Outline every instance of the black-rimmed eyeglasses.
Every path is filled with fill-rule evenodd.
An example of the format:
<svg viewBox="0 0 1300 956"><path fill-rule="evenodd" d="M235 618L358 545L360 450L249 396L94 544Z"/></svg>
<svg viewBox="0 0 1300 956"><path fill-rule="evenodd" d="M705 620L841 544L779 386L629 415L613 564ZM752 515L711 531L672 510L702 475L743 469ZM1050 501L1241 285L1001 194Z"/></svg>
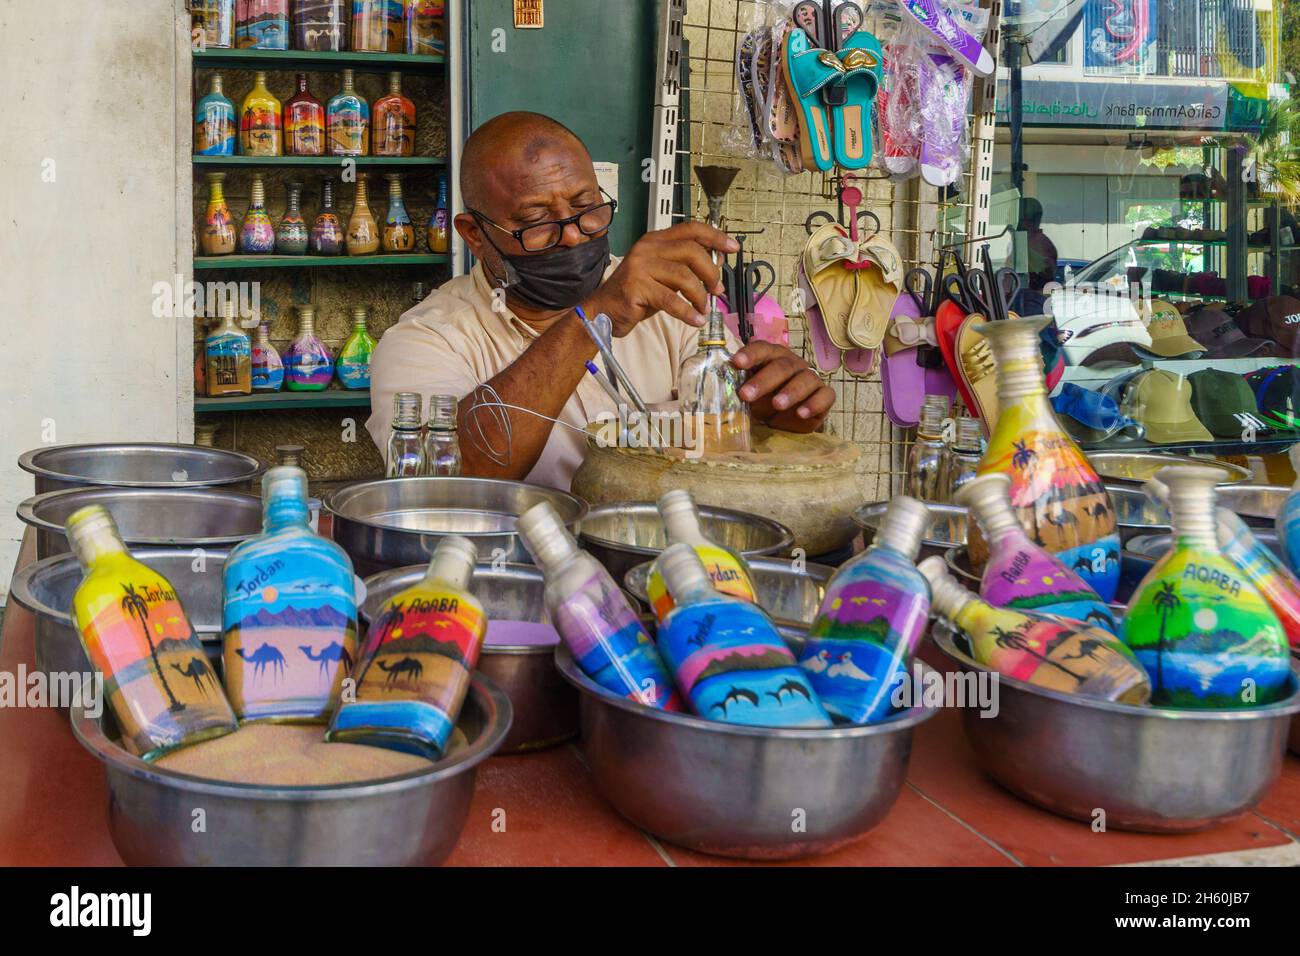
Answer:
<svg viewBox="0 0 1300 956"><path fill-rule="evenodd" d="M518 229L507 229L471 207L467 210L475 219L511 236L528 252L541 252L558 245L568 224L576 224L584 236L597 235L608 229L617 208L617 201L611 198L602 187L599 192L608 200L568 218L534 224Z"/></svg>

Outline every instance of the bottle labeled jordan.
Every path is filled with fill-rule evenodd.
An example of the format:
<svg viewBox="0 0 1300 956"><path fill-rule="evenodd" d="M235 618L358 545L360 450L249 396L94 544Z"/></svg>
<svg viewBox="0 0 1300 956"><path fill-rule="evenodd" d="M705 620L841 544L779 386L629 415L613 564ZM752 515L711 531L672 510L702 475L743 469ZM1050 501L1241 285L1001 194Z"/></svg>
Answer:
<svg viewBox="0 0 1300 956"><path fill-rule="evenodd" d="M91 665L103 676L105 696L120 730L120 742L127 751L150 761L173 749L232 732L237 728L235 716L171 581L130 555L109 512L97 504L78 509L66 522L65 532L84 574L71 600L71 618Z"/></svg>
<svg viewBox="0 0 1300 956"><path fill-rule="evenodd" d="M707 538L702 530L699 510L689 491L674 490L666 493L659 499L657 506L665 527L669 543L686 543L694 549L707 570L715 588L724 593L757 604L757 593L749 566L740 554ZM653 565L647 583L647 596L658 621L663 621L673 606L673 599L665 583L658 558Z"/></svg>
<svg viewBox="0 0 1300 956"><path fill-rule="evenodd" d="M832 715L855 724L878 722L895 713L894 696L925 633L930 605L929 584L914 564L930 519L929 509L917 499L901 495L890 502L871 547L844 564L831 579L798 660L826 709Z"/></svg>
<svg viewBox="0 0 1300 956"><path fill-rule="evenodd" d="M675 604L658 630L657 645L682 694L696 715L721 722L754 726L793 728L830 728L831 721L811 683L769 618L755 605L716 590L703 563L689 543L672 544L660 557L662 573Z"/></svg>
<svg viewBox="0 0 1300 956"><path fill-rule="evenodd" d="M223 567L223 659L226 688L237 715L244 720L309 723L326 721L338 703L343 680L350 675L357 652L357 617L355 579L350 559L339 545L310 531L306 473L301 468L275 466L262 477L263 532L237 545Z"/></svg>
<svg viewBox="0 0 1300 956"><path fill-rule="evenodd" d="M444 754L466 696L487 630L487 613L469 589L477 557L476 545L464 537L449 535L439 540L423 580L386 601L370 625L357 674L354 699L346 699L335 714L326 738L330 741L370 744L423 755L435 760Z"/></svg>
<svg viewBox="0 0 1300 956"><path fill-rule="evenodd" d="M933 613L962 632L969 644L972 659L1002 675L1052 690L1137 705L1146 704L1152 695L1151 678L1129 648L1108 632L1067 619L1006 608L997 608L968 591L949 574L942 557L930 556L917 566L930 582Z"/></svg>
<svg viewBox="0 0 1300 956"><path fill-rule="evenodd" d="M1109 608L1075 570L1066 566L1053 554L1030 540L1018 519L1010 499L1011 478L1004 473L994 472L972 479L957 492L956 503L965 507L978 524L989 546L990 553L981 578L980 595L992 605L1055 615L1102 628L1118 638L1121 629ZM1075 563L1081 569L1086 560L1080 557Z"/></svg>
<svg viewBox="0 0 1300 956"><path fill-rule="evenodd" d="M551 619L582 672L614 696L631 699L652 707L672 711L683 710L672 679L652 640L626 596L604 567L586 552L581 550L552 506L542 501L519 517L517 527L522 540L545 576L544 600Z"/></svg>

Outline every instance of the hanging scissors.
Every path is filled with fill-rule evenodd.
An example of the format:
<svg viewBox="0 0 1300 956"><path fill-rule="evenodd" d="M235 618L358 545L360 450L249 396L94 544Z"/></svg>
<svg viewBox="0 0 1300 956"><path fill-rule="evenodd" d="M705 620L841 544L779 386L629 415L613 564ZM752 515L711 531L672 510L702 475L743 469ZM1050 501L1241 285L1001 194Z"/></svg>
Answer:
<svg viewBox="0 0 1300 956"><path fill-rule="evenodd" d="M943 296L955 303L968 315L981 312L983 301L975 295L969 283L970 276L963 276L959 273L949 273L944 277L940 287Z"/></svg>
<svg viewBox="0 0 1300 956"><path fill-rule="evenodd" d="M1013 270L1006 268L991 270L991 264L986 264L986 268L969 273L965 281L970 294L985 311L985 315L992 320L1004 320L1009 317L1009 305L1021 287L1019 277Z"/></svg>
<svg viewBox="0 0 1300 956"><path fill-rule="evenodd" d="M827 10L819 0L803 0L793 8L792 17L795 25L804 30L816 46L835 52L845 40L860 28L864 19L863 13L858 3L853 1L841 3L830 12L829 22L833 25L836 35L828 36L825 28L827 23ZM825 0L828 7L834 0Z"/></svg>

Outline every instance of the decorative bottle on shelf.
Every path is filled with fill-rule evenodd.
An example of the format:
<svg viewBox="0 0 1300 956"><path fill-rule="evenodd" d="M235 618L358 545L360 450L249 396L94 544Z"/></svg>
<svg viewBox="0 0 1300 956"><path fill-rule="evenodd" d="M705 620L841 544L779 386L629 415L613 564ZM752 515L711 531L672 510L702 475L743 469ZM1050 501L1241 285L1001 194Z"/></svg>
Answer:
<svg viewBox="0 0 1300 956"><path fill-rule="evenodd" d="M234 311L227 300L223 297L218 300L219 324L207 335L205 342L205 354L207 394L211 397L251 394L251 345L248 334L235 322Z"/></svg>
<svg viewBox="0 0 1300 956"><path fill-rule="evenodd" d="M1120 541L1114 509L1102 481L1077 445L1059 425L1047 396L1040 345L1040 333L1050 317L1032 317L979 324L975 330L988 338L997 365L996 378L1000 412L979 470L980 474L1002 472L1011 476L1011 499L1021 523L1032 540L1057 556L1065 566L1075 569L1106 603L1113 600L1118 585ZM987 559L989 549L977 529L968 529L968 548L972 565L979 569Z"/></svg>
<svg viewBox="0 0 1300 956"><path fill-rule="evenodd" d="M341 88L328 102L326 109L326 123L328 154L336 156L364 156L368 154L369 140L370 108L366 100L355 91L353 69L343 69L341 77Z"/></svg>
<svg viewBox="0 0 1300 956"><path fill-rule="evenodd" d="M283 109L284 137L284 155L297 156L324 156L326 135L326 111L321 102L310 92L307 73L297 73L296 78L296 91L285 103Z"/></svg>
<svg viewBox="0 0 1300 956"><path fill-rule="evenodd" d="M912 497L900 496L891 501L870 547L841 567L830 580L798 661L830 714L856 724L876 722L896 713L894 697L926 632L930 601L929 583L914 565L931 518L927 506Z"/></svg>
<svg viewBox="0 0 1300 956"><path fill-rule="evenodd" d="M757 593L749 566L741 554L708 538L702 530L699 510L690 492L678 489L665 492L657 502L657 508L664 525L668 543L684 543L693 547L718 591L756 604ZM655 560L647 580L647 597L657 620L662 622L674 605L663 576L660 562Z"/></svg>
<svg viewBox="0 0 1300 956"><path fill-rule="evenodd" d="M116 719L124 749L149 761L175 748L230 733L237 728L236 718L173 585L162 575L130 555L109 512L100 505L88 505L70 515L64 530L84 574L70 602L72 621L91 665L103 676L109 709Z"/></svg>
<svg viewBox="0 0 1300 956"><path fill-rule="evenodd" d="M404 49L407 54L422 55L445 55L446 50L445 31L445 0L407 0L405 15L405 42Z"/></svg>
<svg viewBox="0 0 1300 956"><path fill-rule="evenodd" d="M347 226L346 237L346 251L349 256L369 255L378 251L380 243L380 235L379 226L369 208L368 199L368 174L358 172L353 210Z"/></svg>
<svg viewBox="0 0 1300 956"><path fill-rule="evenodd" d="M957 490L977 475L979 465L984 453L982 428L979 419L967 416L957 418L955 439L946 447L940 465L937 495L936 501L950 502Z"/></svg>
<svg viewBox="0 0 1300 956"><path fill-rule="evenodd" d="M300 210L302 183L289 181L286 185L286 210L275 229L275 252L282 255L302 255L307 252L309 241L309 230Z"/></svg>
<svg viewBox="0 0 1300 956"><path fill-rule="evenodd" d="M1002 473L990 473L971 480L957 492L956 503L965 507L980 528L990 548L990 555L983 569L980 595L993 606L1051 614L1101 628L1118 637L1121 630L1110 610L1093 589L1071 568L1063 564L1055 555L1033 542L1020 524L1010 500L1010 477Z"/></svg>
<svg viewBox="0 0 1300 956"><path fill-rule="evenodd" d="M449 535L439 539L422 581L387 600L375 617L368 632L357 672L355 698L344 702L335 713L325 739L331 741L361 743L410 752L436 759L444 754L466 696L487 631L486 610L468 589L478 557L475 544L465 537Z"/></svg>
<svg viewBox="0 0 1300 956"><path fill-rule="evenodd" d="M432 395L430 399L425 449L426 473L431 476L459 477L462 464L457 432L457 418L458 402L454 395Z"/></svg>
<svg viewBox="0 0 1300 956"><path fill-rule="evenodd" d="M205 177L208 184L209 196L199 243L202 253L208 256L232 254L236 247L236 230L233 217L225 199L223 186L225 178L225 172L208 172Z"/></svg>
<svg viewBox="0 0 1300 956"><path fill-rule="evenodd" d="M1300 574L1300 443L1292 445L1288 454L1297 477L1275 520L1275 528L1284 561L1293 573Z"/></svg>
<svg viewBox="0 0 1300 956"><path fill-rule="evenodd" d="M437 199L434 211L428 224L426 237L429 252L433 254L445 254L449 251L450 231L450 221L448 207L448 188L446 175L440 173L438 177Z"/></svg>
<svg viewBox="0 0 1300 956"><path fill-rule="evenodd" d="M381 247L384 252L413 252L415 247L415 234L411 219L404 204L400 175L395 173L386 175L389 182L389 203L382 231Z"/></svg>
<svg viewBox="0 0 1300 956"><path fill-rule="evenodd" d="M414 154L416 127L416 112L414 103L402 93L401 73L395 71L388 74L388 94L375 101L372 111L372 155L389 157L410 156Z"/></svg>
<svg viewBox="0 0 1300 956"><path fill-rule="evenodd" d="M268 254L274 252L276 244L275 230L265 204L265 186L261 174L253 174L250 187L250 203L241 225L239 244L240 251L249 254Z"/></svg>
<svg viewBox="0 0 1300 956"><path fill-rule="evenodd" d="M404 22L403 0L352 0L352 30L351 35L352 49L357 52L401 53L404 48Z"/></svg>
<svg viewBox="0 0 1300 956"><path fill-rule="evenodd" d="M377 343L368 331L367 324L368 313L365 307L354 307L352 311L353 329L340 352L336 364L336 375L345 389L368 389L370 385L370 372L372 356Z"/></svg>
<svg viewBox="0 0 1300 956"><path fill-rule="evenodd" d="M931 584L932 612L966 634L973 660L1006 676L1053 690L1138 705L1146 703L1151 697L1151 679L1129 648L1108 632L1066 619L1006 608L996 608L968 591L948 573L942 557L932 555L917 566Z"/></svg>
<svg viewBox="0 0 1300 956"><path fill-rule="evenodd" d="M263 532L233 548L223 568L223 662L226 687L237 715L246 721L325 722L337 706L343 682L349 676L357 653L357 618L355 576L350 558L338 544L311 532L307 499L307 475L301 468L277 466L267 471L262 480Z"/></svg>
<svg viewBox="0 0 1300 956"><path fill-rule="evenodd" d="M298 332L282 356L285 370L285 387L291 391L320 391L327 387L333 375L334 363L329 351L316 335L314 329L315 308L310 305L297 306L298 318Z"/></svg>
<svg viewBox="0 0 1300 956"><path fill-rule="evenodd" d="M517 527L522 540L545 577L544 599L551 619L580 669L593 681L612 694L663 710L678 711L684 709L671 677L653 642L621 588L595 558L581 549L550 503L541 502L519 516Z"/></svg>
<svg viewBox="0 0 1300 956"><path fill-rule="evenodd" d="M916 436L909 448L904 481L904 494L925 501L939 501L941 468L946 448L943 438L943 425L949 409L947 397L939 395L926 395L917 429Z"/></svg>
<svg viewBox="0 0 1300 956"><path fill-rule="evenodd" d="M716 308L710 312L706 327L699 333L699 350L683 362L679 374L679 391L682 416L693 416L691 426L700 432L696 438L698 450L706 454L752 451L749 407L739 396L745 374L731 363L731 353L727 350L724 314Z"/></svg>
<svg viewBox="0 0 1300 956"><path fill-rule="evenodd" d="M670 545L660 556L661 569L675 605L658 630L657 645L681 692L696 715L724 722L753 726L818 728L832 726L806 671L801 669L770 619L756 605L717 591L694 549L686 543Z"/></svg>
<svg viewBox="0 0 1300 956"><path fill-rule="evenodd" d="M240 48L284 51L289 49L290 27L288 9L288 0L237 0L236 35L236 45Z"/></svg>
<svg viewBox="0 0 1300 956"><path fill-rule="evenodd" d="M194 152L198 155L235 155L237 140L237 127L234 105L223 93L223 79L221 73L213 73L210 83L209 92L197 102L194 117Z"/></svg>
<svg viewBox="0 0 1300 956"><path fill-rule="evenodd" d="M258 326L252 347L251 387L253 392L279 392L284 384L284 370L281 357L270 341L268 324L264 322Z"/></svg>
<svg viewBox="0 0 1300 956"><path fill-rule="evenodd" d="M195 37L198 41L200 50L212 48L225 49L234 47L235 21L235 0L194 0L191 6L191 17L192 31L197 31Z"/></svg>
<svg viewBox="0 0 1300 956"><path fill-rule="evenodd" d="M386 478L417 477L425 475L426 467L421 429L423 400L421 394L412 392L399 392L394 395L394 412L386 454Z"/></svg>
<svg viewBox="0 0 1300 956"><path fill-rule="evenodd" d="M254 75L254 85L243 101L240 117L240 153L250 156L275 157L282 155L282 113L281 102L266 87L266 71L257 71Z"/></svg>
<svg viewBox="0 0 1300 956"><path fill-rule="evenodd" d="M309 247L312 254L330 256L340 255L344 252L345 240L344 230L334 206L332 178L325 178L322 182L322 197L320 210L314 221L310 236Z"/></svg>
<svg viewBox="0 0 1300 956"><path fill-rule="evenodd" d="M312 52L340 52L348 50L350 0L291 0L290 8L293 36L293 49Z"/></svg>
<svg viewBox="0 0 1300 956"><path fill-rule="evenodd" d="M1284 629L1264 598L1236 565L1220 552L1217 529L1215 487L1224 477L1220 469L1198 466L1166 466L1155 476L1167 489L1175 546L1156 562L1135 591L1122 625L1125 640L1152 675L1154 705L1196 708L1236 708L1271 703L1287 695L1291 659Z"/></svg>

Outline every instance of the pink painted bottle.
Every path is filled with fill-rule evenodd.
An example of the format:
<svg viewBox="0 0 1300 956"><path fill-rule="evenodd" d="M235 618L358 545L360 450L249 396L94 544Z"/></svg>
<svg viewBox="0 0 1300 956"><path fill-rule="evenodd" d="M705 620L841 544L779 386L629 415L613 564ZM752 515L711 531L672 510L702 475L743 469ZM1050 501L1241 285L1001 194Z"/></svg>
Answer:
<svg viewBox="0 0 1300 956"><path fill-rule="evenodd" d="M1050 552L1034 543L1021 525L1010 499L1011 479L1006 473L994 472L971 479L957 491L954 501L968 509L989 543L990 555L984 567L980 589L981 596L994 606L1051 614L1099 627L1118 637L1119 626L1105 602L1075 571ZM1086 563L1086 558L1080 557L1076 561Z"/></svg>
<svg viewBox="0 0 1300 956"><path fill-rule="evenodd" d="M543 501L518 518L517 529L526 546L545 576L545 600L550 618L584 673L608 692L668 711L682 711L682 702L654 642L620 588L601 564L579 547L551 505Z"/></svg>

